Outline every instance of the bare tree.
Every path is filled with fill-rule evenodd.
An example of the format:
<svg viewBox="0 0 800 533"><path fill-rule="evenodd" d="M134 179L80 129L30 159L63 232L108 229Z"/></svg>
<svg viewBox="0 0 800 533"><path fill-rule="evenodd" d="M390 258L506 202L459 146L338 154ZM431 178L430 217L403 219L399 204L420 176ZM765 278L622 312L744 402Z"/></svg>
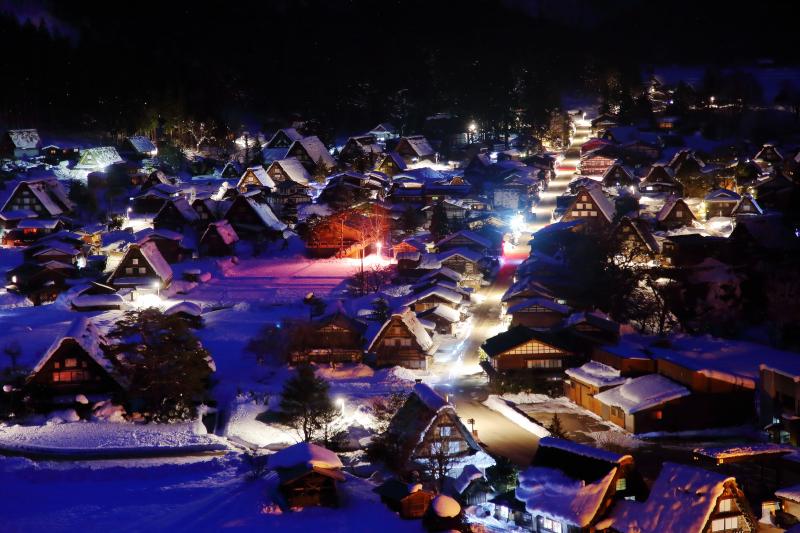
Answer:
<svg viewBox="0 0 800 533"><path fill-rule="evenodd" d="M449 436L443 434L438 430L435 435L427 440L428 452L421 461L424 476L429 479L433 479L436 482L440 493L443 489L445 479L459 458L451 451L450 444L452 441Z"/></svg>

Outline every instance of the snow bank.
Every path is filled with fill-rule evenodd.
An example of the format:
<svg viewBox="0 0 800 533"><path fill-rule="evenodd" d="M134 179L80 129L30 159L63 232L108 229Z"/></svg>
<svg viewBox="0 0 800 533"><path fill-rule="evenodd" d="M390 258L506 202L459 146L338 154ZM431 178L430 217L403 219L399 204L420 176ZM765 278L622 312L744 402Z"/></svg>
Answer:
<svg viewBox="0 0 800 533"><path fill-rule="evenodd" d="M543 427L535 423L502 398L496 395L490 395L487 400L483 402L485 406L501 414L522 428L539 437L546 437L550 435L549 431Z"/></svg>
<svg viewBox="0 0 800 533"><path fill-rule="evenodd" d="M450 518L458 516L461 511L461 506L456 500L444 494L440 494L434 498L431 504L431 507L436 515L440 517Z"/></svg>

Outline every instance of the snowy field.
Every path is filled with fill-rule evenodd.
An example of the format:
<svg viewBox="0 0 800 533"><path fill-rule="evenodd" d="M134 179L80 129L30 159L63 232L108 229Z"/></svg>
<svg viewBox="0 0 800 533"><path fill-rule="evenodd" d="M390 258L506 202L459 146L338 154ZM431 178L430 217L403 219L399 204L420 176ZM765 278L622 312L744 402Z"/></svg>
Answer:
<svg viewBox="0 0 800 533"><path fill-rule="evenodd" d="M0 496L3 502L3 531L12 533L33 531L66 532L134 532L271 531L304 532L310 531L345 532L423 532L420 521L403 521L381 503L370 482L350 476L340 486L341 507L335 509L315 508L281 514L267 514L264 507L272 488L270 479L249 481L247 467L234 455L209 459L149 460L120 462L106 461L86 463L36 463L20 458L0 458Z"/></svg>

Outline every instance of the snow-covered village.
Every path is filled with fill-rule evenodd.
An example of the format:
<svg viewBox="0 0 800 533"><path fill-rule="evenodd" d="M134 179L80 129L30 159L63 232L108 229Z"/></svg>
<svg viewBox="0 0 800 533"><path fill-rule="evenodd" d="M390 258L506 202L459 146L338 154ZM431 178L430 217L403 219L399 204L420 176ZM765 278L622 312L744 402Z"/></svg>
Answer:
<svg viewBox="0 0 800 533"><path fill-rule="evenodd" d="M312 531L338 532L741 533L800 531L800 71L794 39L798 7L771 0L757 4L758 21L728 3L623 1L469 0L462 3L288 0L230 5L170 2L110 6L92 1L0 0L0 42L4 43L0 112L0 530L9 532Z"/></svg>

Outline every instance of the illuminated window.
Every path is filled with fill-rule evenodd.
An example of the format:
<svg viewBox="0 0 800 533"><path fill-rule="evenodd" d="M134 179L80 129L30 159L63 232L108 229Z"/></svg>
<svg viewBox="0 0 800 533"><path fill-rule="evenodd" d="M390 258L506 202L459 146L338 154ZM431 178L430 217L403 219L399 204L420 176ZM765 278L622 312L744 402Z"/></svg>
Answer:
<svg viewBox="0 0 800 533"><path fill-rule="evenodd" d="M675 216L680 217L682 217L682 212L681 210L677 210L675 213Z"/></svg>
<svg viewBox="0 0 800 533"><path fill-rule="evenodd" d="M726 498L728 499L723 499L719 501L719 512L729 512L733 510L732 507L732 499L730 498Z"/></svg>
<svg viewBox="0 0 800 533"><path fill-rule="evenodd" d="M134 270L132 267L126 267L125 269L125 273L128 274L133 274Z"/></svg>
<svg viewBox="0 0 800 533"><path fill-rule="evenodd" d="M64 364L65 368L73 368L78 366L76 358L68 358L64 360Z"/></svg>
<svg viewBox="0 0 800 533"><path fill-rule="evenodd" d="M657 420L661 420L663 417L663 412L660 410L659 410L652 413L652 418Z"/></svg>
<svg viewBox="0 0 800 533"><path fill-rule="evenodd" d="M86 381L90 380L90 376L87 371L79 370L66 371L57 371L52 373L53 382L65 383L74 382Z"/></svg>
<svg viewBox="0 0 800 533"><path fill-rule="evenodd" d="M440 436L445 437L450 436L452 428L449 426L442 426L439 428Z"/></svg>
<svg viewBox="0 0 800 533"><path fill-rule="evenodd" d="M461 445L460 441L449 441L448 444L448 450L450 454L455 454L460 452L461 450Z"/></svg>
<svg viewBox="0 0 800 533"><path fill-rule="evenodd" d="M616 481L616 490L618 491L622 491L626 490L627 487L626 478L621 478Z"/></svg>
<svg viewBox="0 0 800 533"><path fill-rule="evenodd" d="M138 265L139 263L139 262L138 258L133 258L132 260L132 264L134 265Z"/></svg>
<svg viewBox="0 0 800 533"><path fill-rule="evenodd" d="M139 267L138 269L138 273L143 275L144 274L146 273L146 268L144 267Z"/></svg>
<svg viewBox="0 0 800 533"><path fill-rule="evenodd" d="M546 530L553 533L562 533L562 525L560 522L544 517L542 520L542 527Z"/></svg>

